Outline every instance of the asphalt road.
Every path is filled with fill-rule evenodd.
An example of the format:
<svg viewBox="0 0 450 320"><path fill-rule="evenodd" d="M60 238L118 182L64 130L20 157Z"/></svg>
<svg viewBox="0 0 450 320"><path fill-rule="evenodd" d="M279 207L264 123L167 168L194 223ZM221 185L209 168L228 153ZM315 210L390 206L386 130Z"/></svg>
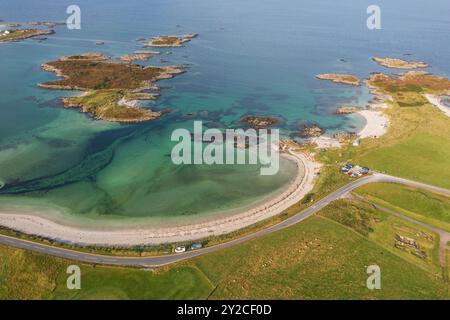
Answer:
<svg viewBox="0 0 450 320"><path fill-rule="evenodd" d="M150 267L155 267L169 264L227 248L229 248L236 245L294 225L306 219L326 206L331 202L344 196L356 188L369 183L380 182L388 182L401 184L420 188L443 194L450 196L450 190L445 189L409 180L382 174L376 173L351 182L318 201L311 206L283 221L267 228L234 240L213 246L178 254L172 254L160 256L144 257L118 257L93 254L51 246L39 243L7 236L0 235L0 244L2 244L68 259L97 264Z"/></svg>

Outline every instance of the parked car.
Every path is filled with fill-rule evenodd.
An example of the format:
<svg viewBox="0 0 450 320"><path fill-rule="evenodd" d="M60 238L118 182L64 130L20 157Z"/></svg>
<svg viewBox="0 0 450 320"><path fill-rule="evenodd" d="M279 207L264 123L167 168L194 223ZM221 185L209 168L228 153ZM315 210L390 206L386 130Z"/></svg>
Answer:
<svg viewBox="0 0 450 320"><path fill-rule="evenodd" d="M200 243L193 243L190 247L191 250L194 250L202 248L204 246Z"/></svg>
<svg viewBox="0 0 450 320"><path fill-rule="evenodd" d="M184 246L179 246L177 247L176 247L174 251L176 252L174 253L182 253L186 251L186 247Z"/></svg>
<svg viewBox="0 0 450 320"><path fill-rule="evenodd" d="M370 169L367 167L362 167L360 171L361 171L362 175L363 173L364 175L369 173Z"/></svg>
<svg viewBox="0 0 450 320"><path fill-rule="evenodd" d="M348 164L344 165L342 168L341 166L341 171L343 172L347 172L355 166L351 164Z"/></svg>
<svg viewBox="0 0 450 320"><path fill-rule="evenodd" d="M354 171L353 174L353 176L360 177L364 174L361 173L361 171Z"/></svg>

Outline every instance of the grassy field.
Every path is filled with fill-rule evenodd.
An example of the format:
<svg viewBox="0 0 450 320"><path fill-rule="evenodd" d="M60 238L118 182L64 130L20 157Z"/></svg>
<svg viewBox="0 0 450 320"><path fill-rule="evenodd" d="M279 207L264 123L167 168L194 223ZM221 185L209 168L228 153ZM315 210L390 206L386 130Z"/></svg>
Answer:
<svg viewBox="0 0 450 320"><path fill-rule="evenodd" d="M428 230L402 219L376 209L369 205L358 201L346 201L340 200L335 202L323 210L321 215L325 216L342 224L347 226L373 240L386 249L400 256L406 260L431 272L437 274L442 271L438 260L438 253L439 239L438 235ZM418 244L420 248L416 248L409 246L400 246L397 240L397 236L403 236L415 240ZM426 256L419 256L418 253L424 253Z"/></svg>
<svg viewBox="0 0 450 320"><path fill-rule="evenodd" d="M65 285L67 277L66 274L60 273L58 279L56 289L50 294L49 298L64 299L206 299L211 291L213 290L213 286L201 271L192 266L183 266L155 271L149 270L132 270L124 268L100 267L82 266L81 271L83 277L82 290L68 290Z"/></svg>
<svg viewBox="0 0 450 320"><path fill-rule="evenodd" d="M446 188L450 188L450 153L450 127L447 123L446 127L438 126L444 131L434 134L432 130L427 130L427 126L422 127L422 125L408 137L405 132L405 138L400 140L391 140L388 136L377 143L383 144L385 142L384 146L380 148L374 148L363 155L357 157L357 161L379 171L394 175L411 179ZM441 136L442 132L446 134L446 137Z"/></svg>
<svg viewBox="0 0 450 320"><path fill-rule="evenodd" d="M390 107L385 111L389 118L391 127L386 135L379 139L367 139L363 141L362 147L355 156L356 160L377 170L399 176L416 180L450 189L450 133L449 118L442 112L427 102L423 95L425 93L445 92L450 89L450 80L431 75L394 77L377 74L372 76L369 82L385 93L391 95L394 99Z"/></svg>
<svg viewBox="0 0 450 320"><path fill-rule="evenodd" d="M85 265L61 259L12 248L0 246L0 299L202 299L206 298L213 288L204 274L193 266L181 266L168 269L158 269L157 271ZM66 268L72 264L78 264L81 268L82 280L82 290L67 290L66 285Z"/></svg>
<svg viewBox="0 0 450 320"><path fill-rule="evenodd" d="M441 298L446 296L446 285L432 272L428 272L410 263L366 237L331 220L319 217L314 217L305 223L285 231L275 239L271 236L231 250L227 254L219 253L198 259L196 263L218 286L211 298L301 299L375 299L404 298ZM366 267L373 264L380 265L382 272L382 290L376 291L367 290L365 283L367 278ZM246 254L246 259L241 258Z"/></svg>
<svg viewBox="0 0 450 320"><path fill-rule="evenodd" d="M442 278L433 253L436 249L434 240L417 239L427 255L427 259L421 259L411 253L394 247L395 234L401 232L406 235L415 234L420 230L395 218L379 212L364 204L342 200L333 204L317 215L300 224L229 249L210 254L155 271L82 265L82 290L66 290L66 268L73 262L0 246L0 257L4 268L0 270L0 298L82 299L103 298L172 299L177 298L200 299L206 298L219 299L231 298L242 299L306 299L319 298L364 299L447 298L447 284ZM366 267L373 264L380 265L382 272L382 289L373 291L366 289Z"/></svg>
<svg viewBox="0 0 450 320"><path fill-rule="evenodd" d="M385 206L423 222L429 225L444 229L450 232L450 198L427 191L411 187L387 183L377 183L363 186L354 191L373 202Z"/></svg>

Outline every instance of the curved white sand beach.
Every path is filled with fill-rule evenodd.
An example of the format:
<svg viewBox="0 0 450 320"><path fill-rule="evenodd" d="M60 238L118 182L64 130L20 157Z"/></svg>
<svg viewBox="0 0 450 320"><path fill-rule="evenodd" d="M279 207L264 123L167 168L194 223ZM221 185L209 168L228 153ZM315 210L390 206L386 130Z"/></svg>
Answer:
<svg viewBox="0 0 450 320"><path fill-rule="evenodd" d="M285 191L263 203L243 212L227 217L200 223L176 227L152 228L132 228L120 230L99 230L91 229L87 230L80 227L69 226L57 223L49 219L42 217L42 213L33 214L16 212L0 212L0 225L28 234L41 236L46 238L83 245L127 246L140 245L148 245L195 240L214 235L222 235L245 227L281 213L285 210L299 201L313 188L314 173L320 166L305 154L295 152L290 149L288 154L281 155L295 161L298 167L297 175L294 180Z"/></svg>
<svg viewBox="0 0 450 320"><path fill-rule="evenodd" d="M370 109L367 109L356 112L360 115L365 118L365 125L358 133L358 138L378 138L385 134L388 126L388 118L382 111ZM335 138L330 137L323 135L309 139L311 143L315 144L318 149L340 148L341 144L339 140ZM370 107L379 109L387 107L387 103L377 103Z"/></svg>
<svg viewBox="0 0 450 320"><path fill-rule="evenodd" d="M376 138L380 137L385 134L388 124L388 118L382 111L370 110L362 110L357 113L365 118L366 122L365 126L362 129L358 134L360 138Z"/></svg>

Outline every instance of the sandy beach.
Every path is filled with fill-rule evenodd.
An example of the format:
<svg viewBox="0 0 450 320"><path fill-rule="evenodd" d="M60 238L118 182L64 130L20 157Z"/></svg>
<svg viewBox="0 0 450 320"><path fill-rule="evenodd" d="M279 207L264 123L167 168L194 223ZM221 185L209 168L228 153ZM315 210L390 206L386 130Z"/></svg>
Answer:
<svg viewBox="0 0 450 320"><path fill-rule="evenodd" d="M371 104L369 109L367 109L356 112L365 119L365 125L357 134L359 138L378 138L385 134L389 123L388 118L384 113L380 110L388 107L387 103L378 101ZM318 149L341 148L341 142L336 138L329 137L324 135L323 135L309 139L311 143L315 144Z"/></svg>
<svg viewBox="0 0 450 320"><path fill-rule="evenodd" d="M224 218L220 218L202 223L174 227L156 228L132 228L120 230L97 230L93 229L87 230L77 227L60 224L42 217L46 214L40 213L33 214L16 212L0 212L0 225L28 234L36 235L66 243L74 243L82 245L122 246L145 245L152 245L195 240L214 235L226 234L279 214L302 199L306 194L312 190L314 183L314 173L321 166L307 155L290 150L281 156L288 158L296 163L298 168L297 175L290 185L284 191L265 202L243 212Z"/></svg>
<svg viewBox="0 0 450 320"><path fill-rule="evenodd" d="M450 108L444 105L442 102L440 97L436 95L429 94L425 94L425 96L430 103L434 106L440 109L446 115L449 117L450 117Z"/></svg>
<svg viewBox="0 0 450 320"><path fill-rule="evenodd" d="M366 123L362 130L357 133L360 138L378 138L383 135L384 135L387 129L388 123L388 119L386 115L380 111L368 109L369 110L362 110L357 113L366 119Z"/></svg>

